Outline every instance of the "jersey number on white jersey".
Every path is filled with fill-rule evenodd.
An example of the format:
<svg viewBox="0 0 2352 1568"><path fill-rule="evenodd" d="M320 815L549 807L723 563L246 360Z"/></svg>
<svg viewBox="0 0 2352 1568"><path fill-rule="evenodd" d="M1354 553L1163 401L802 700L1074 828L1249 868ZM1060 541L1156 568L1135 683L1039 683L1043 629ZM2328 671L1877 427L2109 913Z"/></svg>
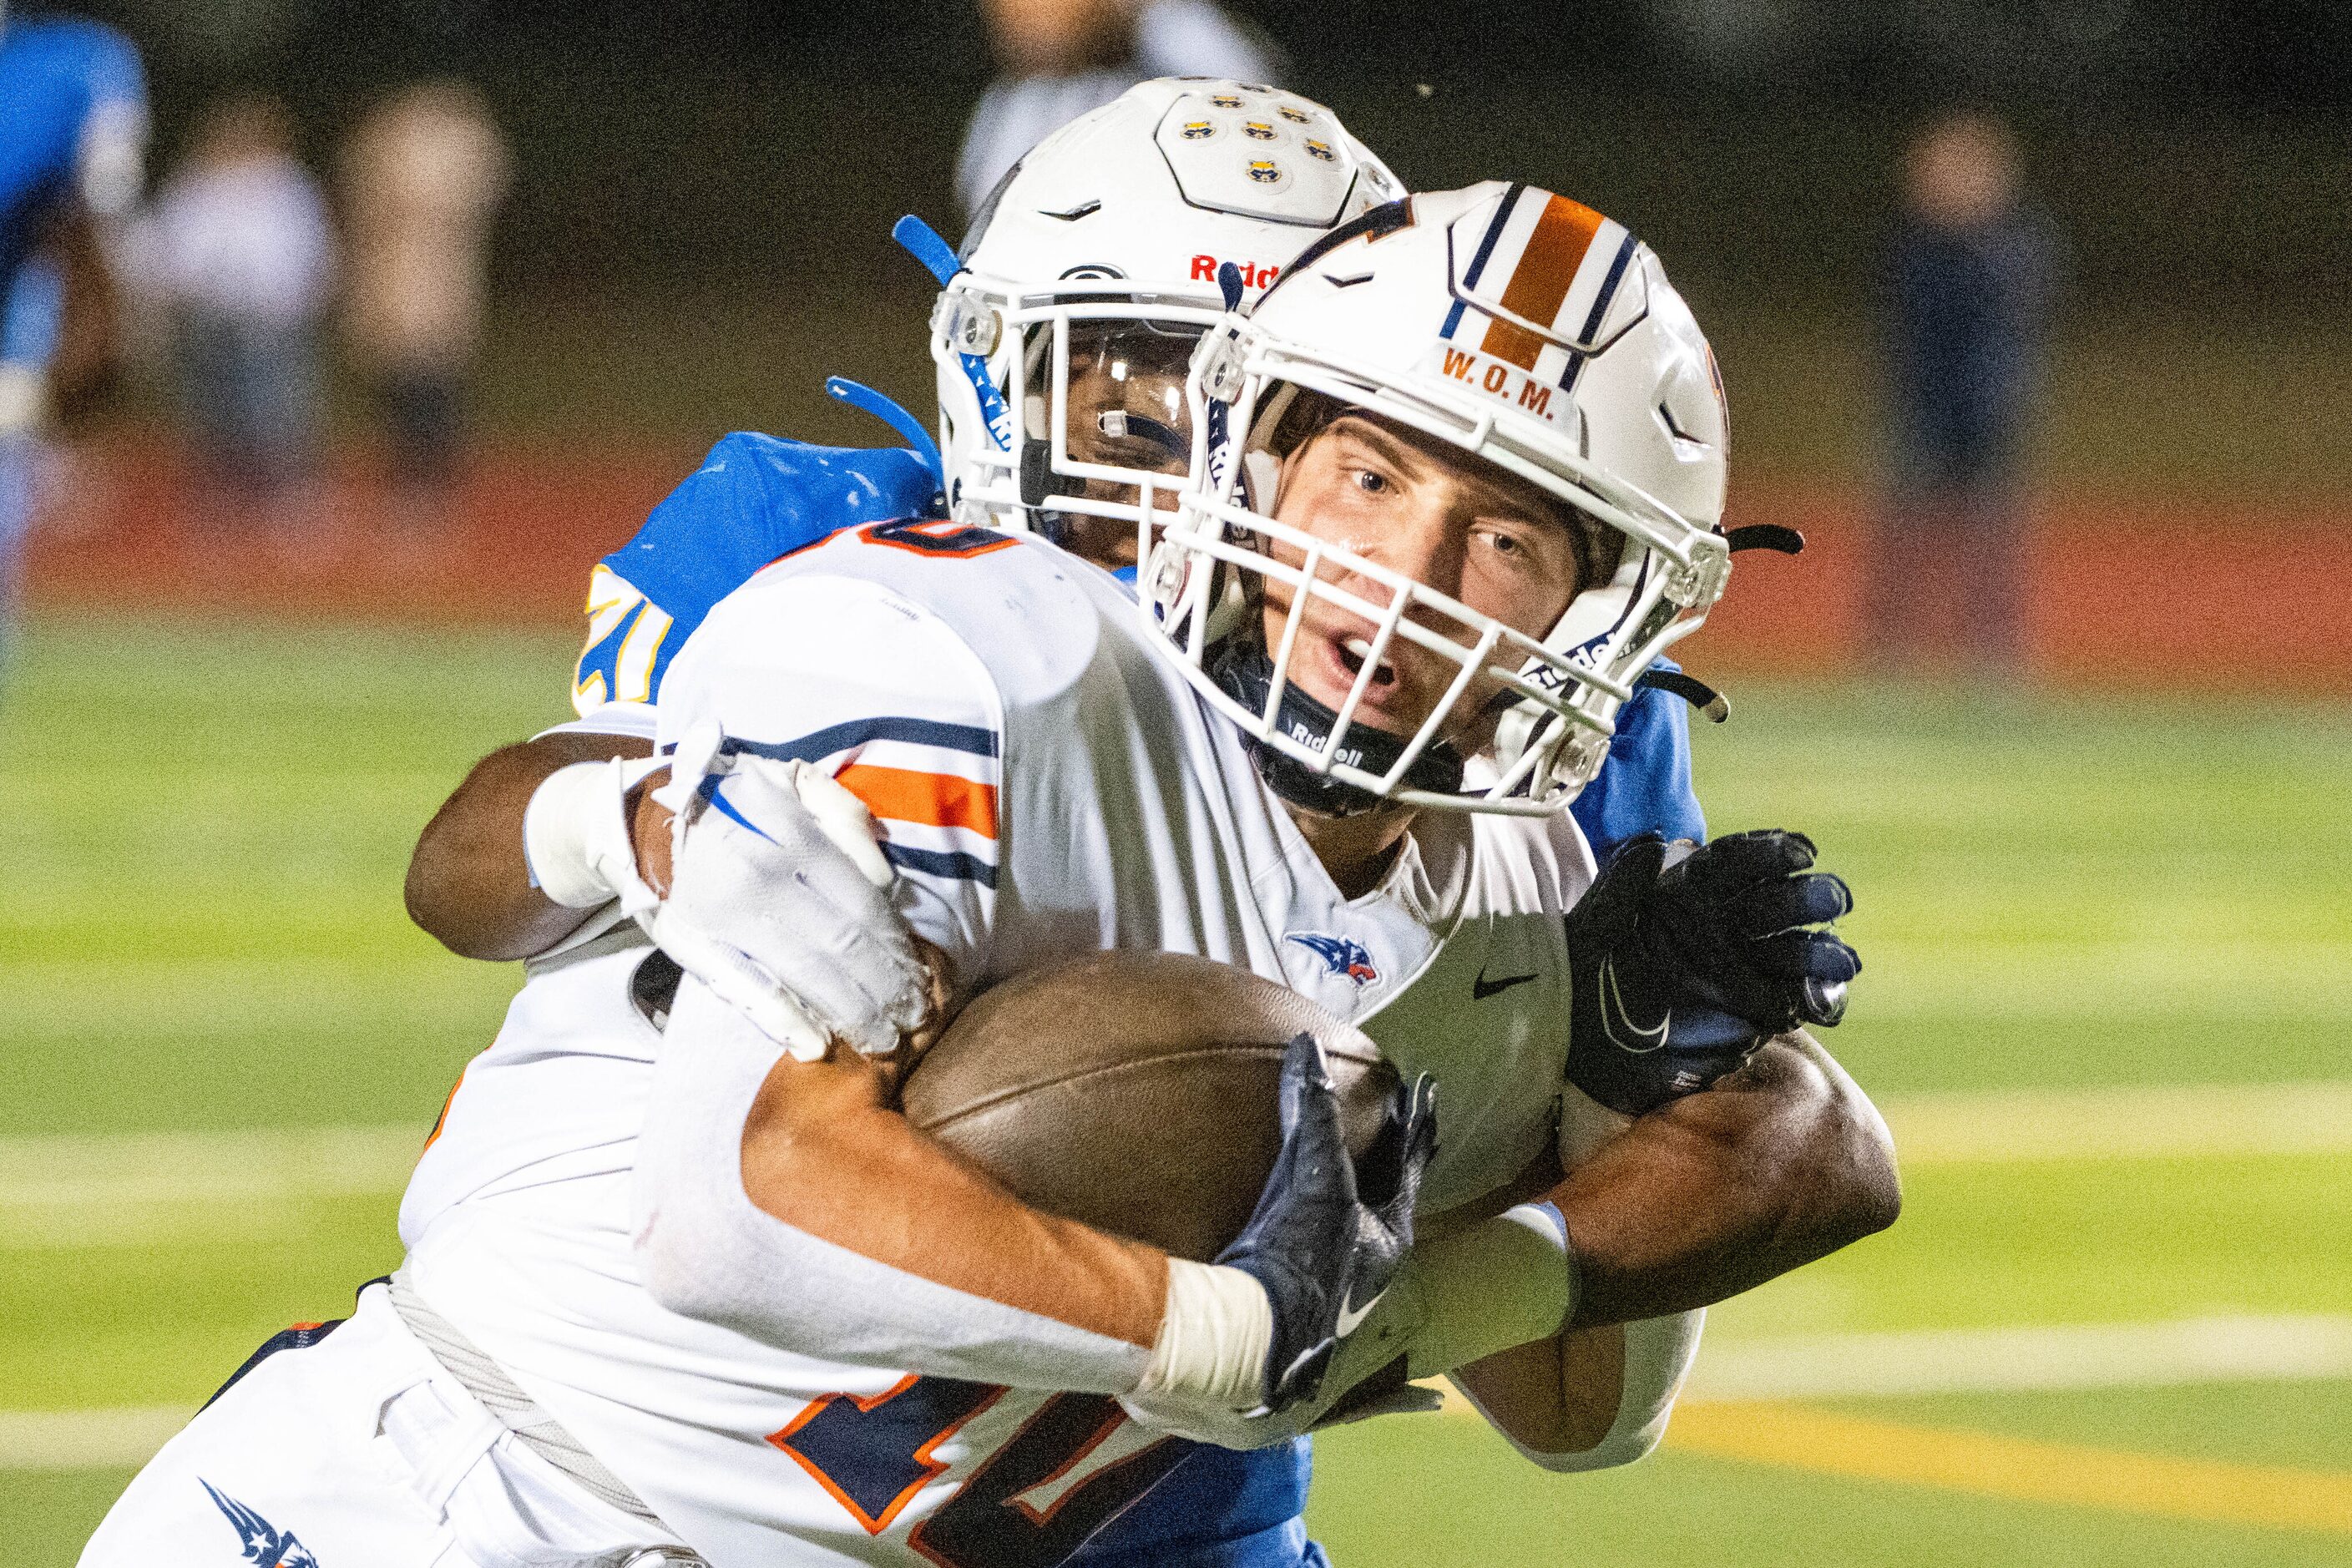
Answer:
<svg viewBox="0 0 2352 1568"><path fill-rule="evenodd" d="M1052 1396L935 1512L914 1526L908 1544L942 1568L1054 1568L1180 1464L1193 1446L1139 1429L1108 1396L1066 1393ZM1007 1392L999 1385L911 1375L879 1395L824 1394L768 1440L793 1458L871 1534L881 1534L916 1497L949 1468L935 1450Z"/></svg>

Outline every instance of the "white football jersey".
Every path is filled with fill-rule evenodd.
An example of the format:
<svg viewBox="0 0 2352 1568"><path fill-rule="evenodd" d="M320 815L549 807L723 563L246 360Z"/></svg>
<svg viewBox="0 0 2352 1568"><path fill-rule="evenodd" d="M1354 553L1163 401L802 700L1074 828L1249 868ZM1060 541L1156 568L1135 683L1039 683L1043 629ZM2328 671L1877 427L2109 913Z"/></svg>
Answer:
<svg viewBox="0 0 2352 1568"><path fill-rule="evenodd" d="M1110 576L1045 543L934 521L856 528L770 566L718 605L677 656L661 694L662 741L714 718L744 750L819 762L875 811L914 928L946 952L965 995L1020 972L1109 947L1199 953L1284 982L1368 1031L1402 1071L1436 1077L1441 1144L1423 1193L1433 1213L1493 1193L1545 1152L1559 1118L1570 1005L1562 914L1591 881L1591 858L1572 820L1424 814L1376 890L1343 898L1255 772L1238 737L1146 643L1134 604ZM467 1068L408 1191L400 1217L415 1286L719 1568L806 1563L1055 1564L1167 1470L1184 1446L1141 1432L1104 1397L1038 1393L814 1361L662 1310L640 1286L631 1248L634 1148L661 1037L630 993L647 948L629 926L535 966L495 1044Z"/></svg>

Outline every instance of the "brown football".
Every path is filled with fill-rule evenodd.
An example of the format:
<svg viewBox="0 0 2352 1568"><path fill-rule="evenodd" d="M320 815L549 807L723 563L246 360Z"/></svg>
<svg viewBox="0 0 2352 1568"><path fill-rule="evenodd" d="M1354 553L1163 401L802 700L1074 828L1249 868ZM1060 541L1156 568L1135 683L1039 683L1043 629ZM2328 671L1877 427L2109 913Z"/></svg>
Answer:
<svg viewBox="0 0 2352 1568"><path fill-rule="evenodd" d="M1286 1041L1301 1031L1313 1033L1325 1049L1350 1148L1360 1153L1376 1133L1398 1078L1369 1038L1287 988L1237 967L1183 954L1108 951L1011 979L973 1000L903 1082L900 1103L912 1123L981 1166L1030 1205L1206 1262L1245 1226L1279 1149L1278 1075Z"/></svg>

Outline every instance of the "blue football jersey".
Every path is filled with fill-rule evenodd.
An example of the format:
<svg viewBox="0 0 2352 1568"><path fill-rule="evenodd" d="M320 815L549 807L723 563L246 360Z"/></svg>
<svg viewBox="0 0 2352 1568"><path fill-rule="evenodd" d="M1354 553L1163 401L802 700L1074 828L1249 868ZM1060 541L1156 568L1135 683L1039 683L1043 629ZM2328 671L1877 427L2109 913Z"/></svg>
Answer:
<svg viewBox="0 0 2352 1568"><path fill-rule="evenodd" d="M612 721L611 705L653 705L670 658L717 603L768 563L847 527L933 514L938 486L922 459L910 448L835 448L744 431L722 437L699 468L655 509L636 535L594 567L588 594L588 640L574 669L572 699L579 713Z"/></svg>
<svg viewBox="0 0 2352 1568"><path fill-rule="evenodd" d="M42 363L55 346L58 292L53 279L26 275L28 264L56 222L85 196L86 160L93 135L104 131L136 135L145 118L145 87L139 55L127 37L100 24L72 18L39 18L0 23L0 300L7 311L0 331L8 359Z"/></svg>

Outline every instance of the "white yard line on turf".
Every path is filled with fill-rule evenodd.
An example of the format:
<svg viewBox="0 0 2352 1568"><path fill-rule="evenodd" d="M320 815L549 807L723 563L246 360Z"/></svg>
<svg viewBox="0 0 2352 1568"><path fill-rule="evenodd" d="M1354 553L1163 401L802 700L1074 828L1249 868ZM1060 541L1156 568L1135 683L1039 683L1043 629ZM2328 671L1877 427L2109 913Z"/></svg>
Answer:
<svg viewBox="0 0 2352 1568"><path fill-rule="evenodd" d="M139 1245L199 1233L265 1231L278 1224L301 1221L305 1199L396 1194L413 1169L425 1134L414 1123L395 1126L75 1135L0 1139L0 1247L52 1247Z"/></svg>
<svg viewBox="0 0 2352 1568"><path fill-rule="evenodd" d="M420 1125L0 1138L0 1247L136 1244L190 1230L263 1227L306 1197L385 1196L404 1186L425 1139ZM1883 1103L1906 1167L2039 1160L2352 1153L2352 1081L2285 1084L2126 1087L1897 1095Z"/></svg>
<svg viewBox="0 0 2352 1568"><path fill-rule="evenodd" d="M2093 1324L1827 1335L1717 1342L1705 1345L1684 1397L1700 1402L2149 1387L2208 1382L2352 1378L2352 1315L2216 1316L2146 1324Z"/></svg>
<svg viewBox="0 0 2352 1568"><path fill-rule="evenodd" d="M1721 1342L1706 1344L1684 1399L1707 1404L1885 1395L2153 1387L2201 1383L2352 1378L2352 1315L2221 1317L2172 1322L1900 1332ZM190 1411L171 1406L0 1412L0 1472L136 1467L184 1423ZM1470 1407L1449 1392L1448 1408L1459 1413Z"/></svg>
<svg viewBox="0 0 2352 1568"><path fill-rule="evenodd" d="M139 1406L55 1411L0 1411L0 1472L135 1468L142 1464L186 1423L193 1411L188 1407Z"/></svg>
<svg viewBox="0 0 2352 1568"><path fill-rule="evenodd" d="M1905 1165L2071 1159L2352 1153L2352 1082L2307 1082L2256 1085L2141 1086L1948 1093L1889 1097L1883 1106Z"/></svg>

